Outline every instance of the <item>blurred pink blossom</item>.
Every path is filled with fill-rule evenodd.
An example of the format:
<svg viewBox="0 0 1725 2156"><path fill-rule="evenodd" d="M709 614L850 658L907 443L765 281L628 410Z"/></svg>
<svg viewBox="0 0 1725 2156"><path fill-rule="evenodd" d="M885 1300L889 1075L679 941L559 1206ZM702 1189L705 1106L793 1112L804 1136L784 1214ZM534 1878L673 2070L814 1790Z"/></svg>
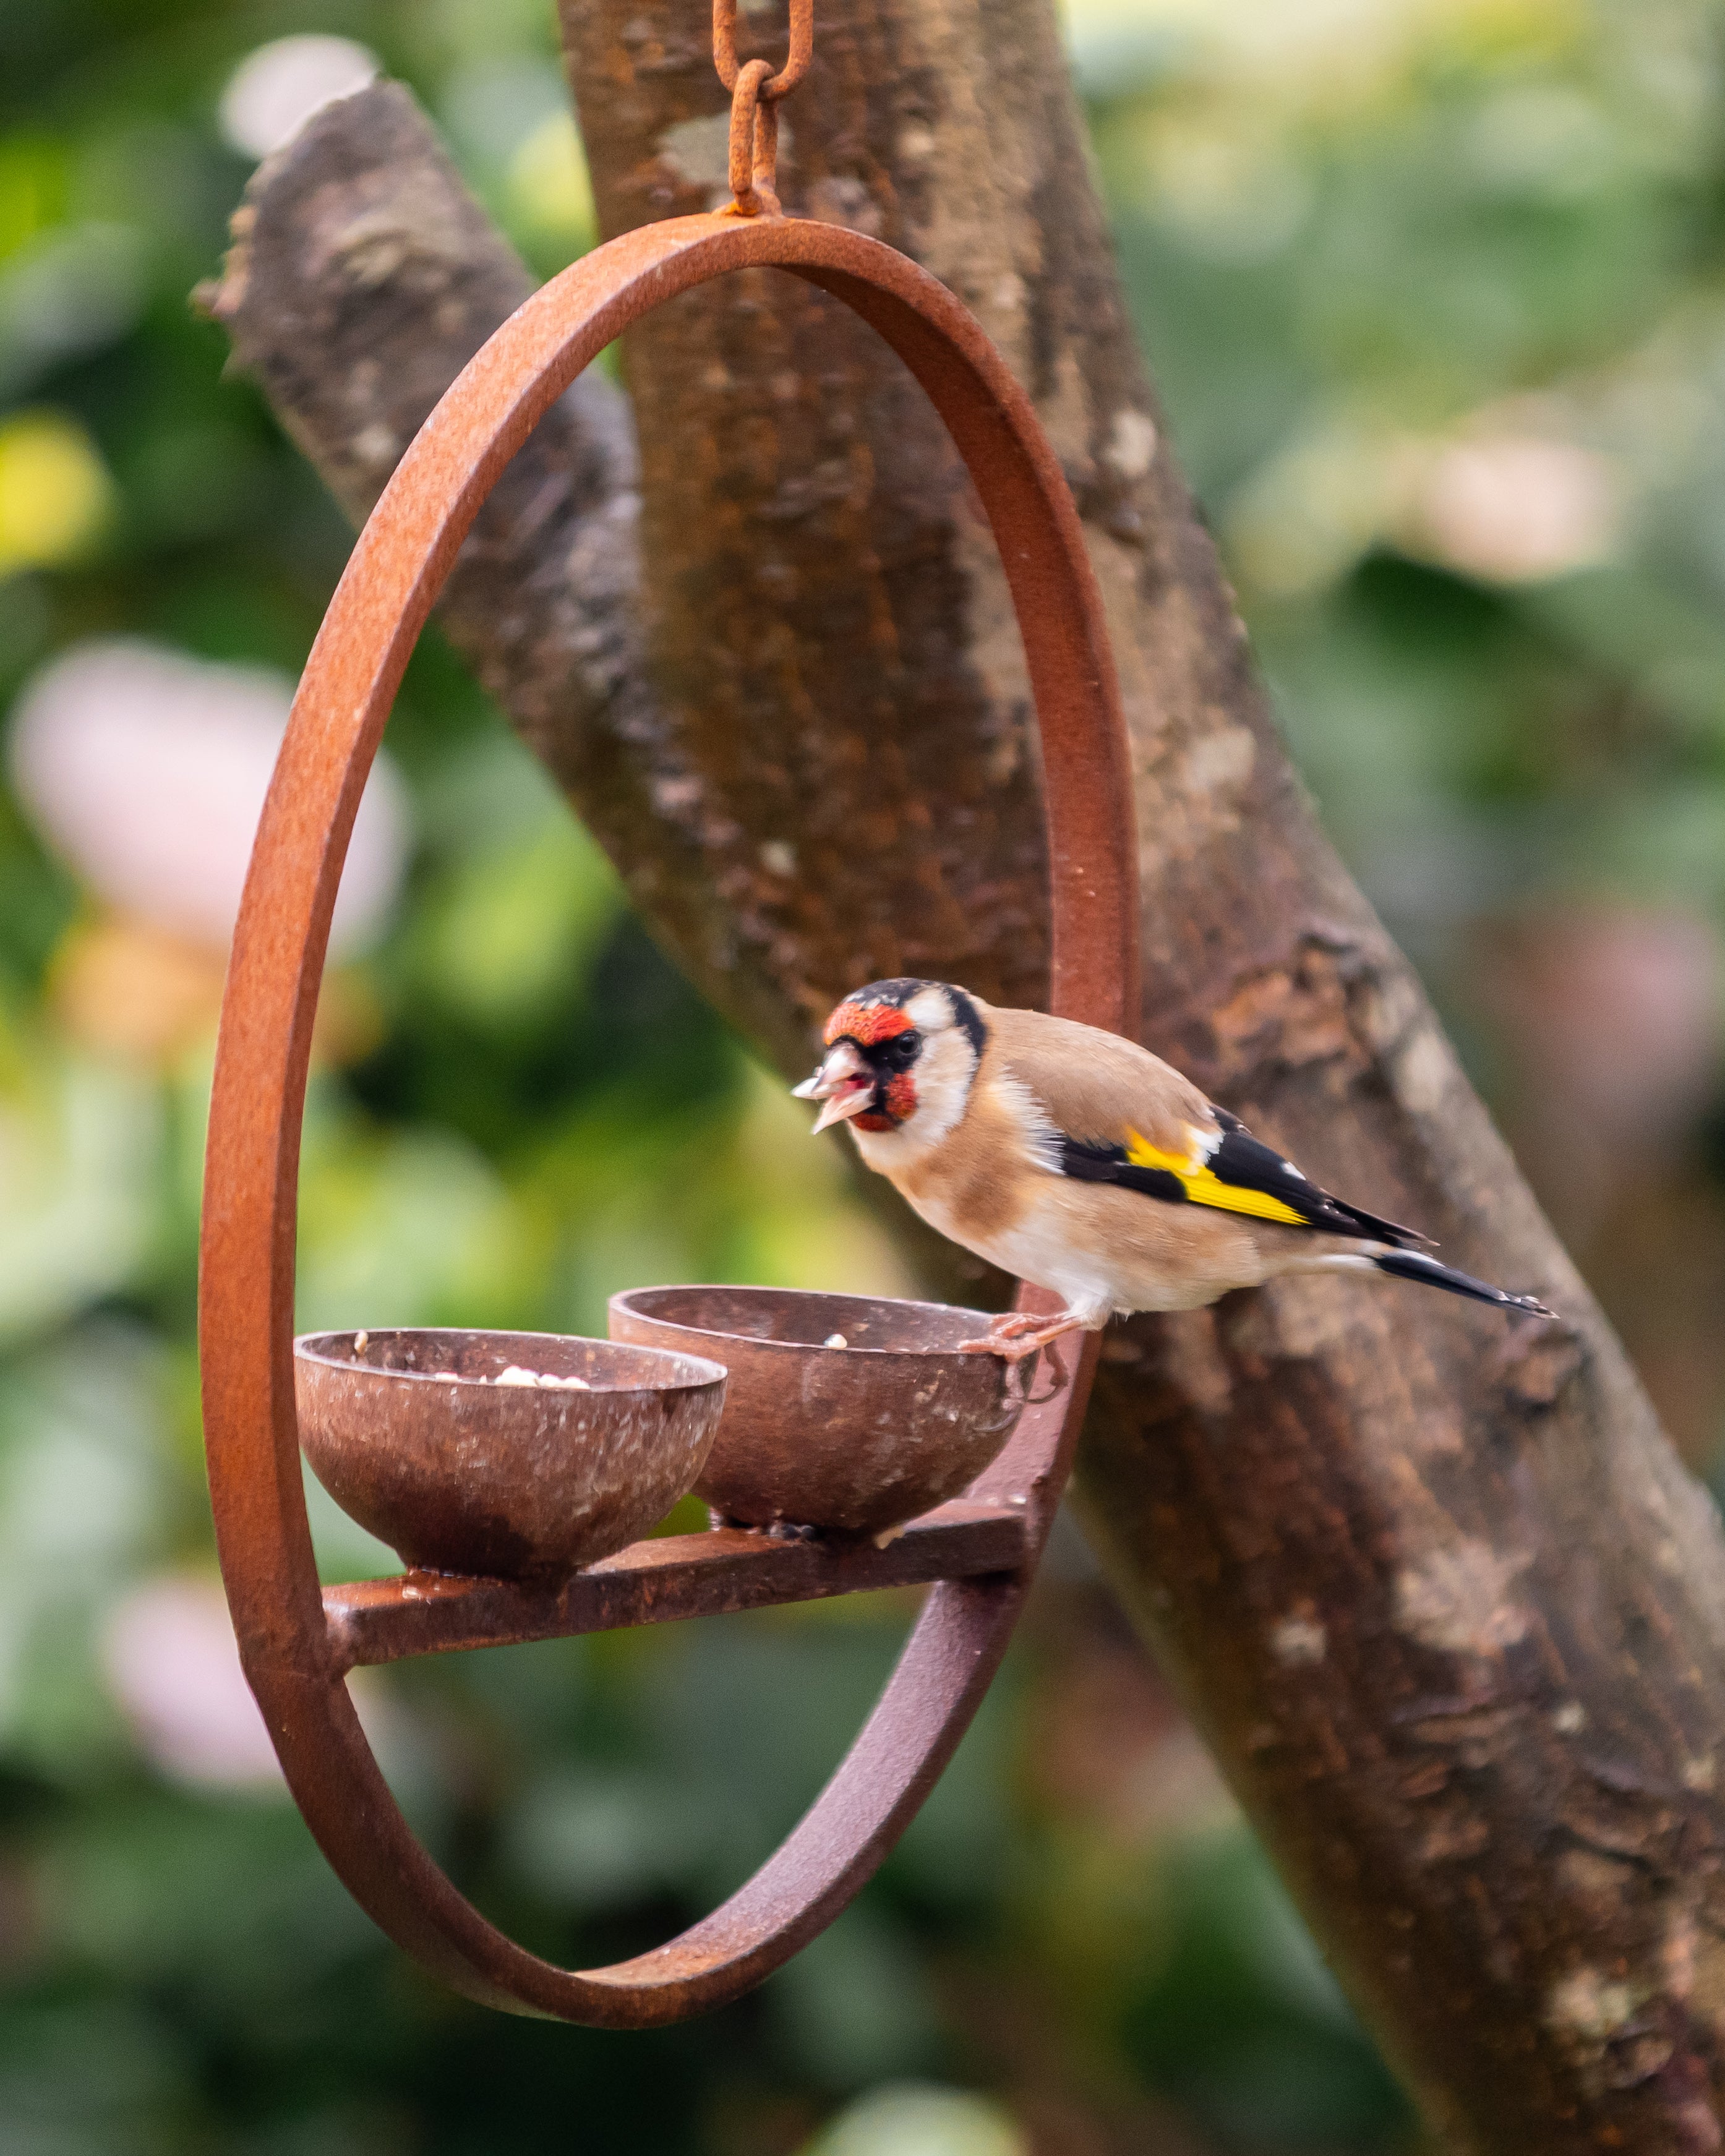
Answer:
<svg viewBox="0 0 1725 2156"><path fill-rule="evenodd" d="M275 39L254 50L235 69L223 93L218 112L223 134L233 147L257 159L283 146L316 111L332 100L356 93L377 76L378 62L367 48L346 37L301 33Z"/></svg>
<svg viewBox="0 0 1725 2156"><path fill-rule="evenodd" d="M1597 564L1609 556L1616 535L1618 509L1612 469L1599 454L1572 441L1528 434L1484 433L1450 442L1434 453L1416 491L1414 516L1427 552L1463 572L1506 584L1540 581Z"/></svg>
<svg viewBox="0 0 1725 2156"><path fill-rule="evenodd" d="M1685 909L1592 905L1532 915L1497 927L1481 939L1480 981L1535 1091L1545 1103L1559 1101L1608 1147L1652 1152L1684 1137L1719 1081L1724 950L1712 922Z"/></svg>
<svg viewBox="0 0 1725 2156"><path fill-rule="evenodd" d="M147 1757L170 1779L205 1788L261 1788L281 1784L280 1770L264 1720L244 1675L223 1594L217 1580L196 1575L169 1574L146 1582L111 1609L102 1633L101 1659L110 1690Z"/></svg>
<svg viewBox="0 0 1725 2156"><path fill-rule="evenodd" d="M16 791L44 836L99 897L120 912L203 946L223 951L230 940L254 834L292 698L289 683L271 670L212 663L139 641L102 639L73 647L28 682L16 706L10 755ZM405 793L393 767L380 755L361 803L336 906L331 955L361 947L379 933L402 880L409 834Z"/></svg>
<svg viewBox="0 0 1725 2156"><path fill-rule="evenodd" d="M197 1571L161 1573L141 1583L110 1609L100 1635L99 1656L110 1692L146 1757L165 1777L182 1784L208 1789L285 1790L284 1780L264 1719L244 1672L225 1597L218 1578ZM367 1670L347 1680L355 1712L383 1771L397 1784L424 1784L434 1768L418 1723Z"/></svg>

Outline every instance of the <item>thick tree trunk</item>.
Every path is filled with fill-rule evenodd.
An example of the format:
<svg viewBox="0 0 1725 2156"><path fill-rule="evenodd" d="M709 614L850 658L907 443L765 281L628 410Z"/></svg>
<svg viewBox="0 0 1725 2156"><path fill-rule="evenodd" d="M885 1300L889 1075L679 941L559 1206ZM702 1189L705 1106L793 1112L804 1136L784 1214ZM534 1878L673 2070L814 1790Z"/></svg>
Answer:
<svg viewBox="0 0 1725 2156"><path fill-rule="evenodd" d="M1086 1435L1079 1501L1114 1586L1159 1647L1350 1990L1451 2146L1513 2155L1613 2148L1690 2156L1719 2147L1725 2111L1724 1559L1713 1510L1670 1452L1624 1359L1460 1073L1419 987L1317 829L1273 731L1224 583L1162 437L1122 303L1052 20L1044 0L850 0L819 21L814 71L786 113L786 208L872 230L920 259L973 306L1035 397L1084 513L1114 633L1134 739L1144 893L1144 1037L1332 1187L1439 1235L1450 1260L1546 1296L1563 1322L1526 1325L1405 1286L1306 1280L1116 1330ZM709 994L788 1068L805 1068L811 1019L842 988L884 973L945 974L1009 1000L1035 1001L1046 957L1033 732L1003 578L949 448L885 350L819 293L766 274L683 298L634 336L625 358L641 457L637 489L621 396L596 382L565 402L499 490L450 586L445 625L616 859L655 927ZM382 86L326 112L254 181L214 311L351 513L363 512L433 398L526 285L401 91ZM605 230L708 204L721 187L724 107L700 9L663 0L565 0L564 28Z"/></svg>

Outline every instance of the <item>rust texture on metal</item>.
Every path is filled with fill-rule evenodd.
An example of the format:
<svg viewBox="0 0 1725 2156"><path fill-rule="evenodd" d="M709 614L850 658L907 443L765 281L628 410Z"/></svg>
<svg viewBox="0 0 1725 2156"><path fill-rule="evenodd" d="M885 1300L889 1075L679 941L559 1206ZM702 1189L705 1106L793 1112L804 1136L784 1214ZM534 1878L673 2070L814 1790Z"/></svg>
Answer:
<svg viewBox="0 0 1725 2156"><path fill-rule="evenodd" d="M779 208L777 184L778 118L776 106L765 101L762 93L771 70L767 62L757 59L740 69L734 89L728 138L728 177L737 211L744 214L778 214Z"/></svg>
<svg viewBox="0 0 1725 2156"><path fill-rule="evenodd" d="M768 62L759 59L739 66L736 47L736 0L714 0L712 26L714 64L721 81L732 95L728 152L728 177L736 209L744 215L778 214L779 204L777 192L778 104L797 87L808 70L813 54L813 0L791 0L788 51L785 66L775 73Z"/></svg>
<svg viewBox="0 0 1725 2156"><path fill-rule="evenodd" d="M641 1541L563 1579L541 1586L423 1572L326 1588L323 1598L335 1659L341 1669L485 1646L513 1644L831 1598L837 1595L1018 1572L1029 1555L1025 1507L957 1499L913 1522L880 1548L871 1539L784 1539L736 1528Z"/></svg>
<svg viewBox="0 0 1725 2156"><path fill-rule="evenodd" d="M760 94L764 102L774 103L786 97L801 84L812 61L814 38L814 0L790 0L788 54L785 66L775 74L769 71ZM712 36L715 68L726 90L734 90L740 74L736 44L737 0L713 0Z"/></svg>
<svg viewBox="0 0 1725 2156"><path fill-rule="evenodd" d="M319 1481L348 1514L415 1568L516 1579L562 1573L616 1552L649 1530L692 1486L712 1446L726 1389L723 1366L686 1354L559 1336L427 1328L312 1336L295 1342L295 1397L301 1446ZM526 1384L524 1372L556 1383Z"/></svg>
<svg viewBox="0 0 1725 2156"><path fill-rule="evenodd" d="M761 1287L691 1286L634 1289L611 1298L608 1324L612 1338L716 1360L730 1373L719 1429L694 1488L726 1520L760 1526L782 1521L871 1534L918 1516L968 1487L1008 1442L1026 1400L1016 1373L997 1358L960 1352L989 1327L988 1315L940 1305Z"/></svg>
<svg viewBox="0 0 1725 2156"><path fill-rule="evenodd" d="M880 1701L831 1781L782 1848L726 1903L669 1946L603 1970L562 1970L510 1942L456 1891L412 1834L380 1774L342 1682L342 1646L325 1612L301 1489L292 1337L297 1171L311 1035L336 891L359 798L409 654L478 506L538 419L588 362L632 322L675 295L733 270L780 268L833 292L880 332L924 388L968 465L1006 567L1042 731L1053 923L1052 1007L1062 1014L1126 1033L1136 1024L1137 895L1127 753L1111 660L1076 510L1029 401L974 319L937 281L889 247L840 227L726 211L644 228L588 254L526 301L470 363L408 450L357 545L308 661L259 824L230 963L211 1107L202 1251L200 1327L208 1457L219 1553L243 1659L295 1798L332 1866L385 1931L459 1990L501 2007L614 2026L658 2025L734 1997L783 1962L843 1907L901 1832L957 1744L999 1661L1065 1476L1096 1362L1092 1339L1065 1392L1025 1408L1011 1441L969 1492L973 1501L1022 1510L1024 1563L1015 1573L947 1580L933 1589Z"/></svg>

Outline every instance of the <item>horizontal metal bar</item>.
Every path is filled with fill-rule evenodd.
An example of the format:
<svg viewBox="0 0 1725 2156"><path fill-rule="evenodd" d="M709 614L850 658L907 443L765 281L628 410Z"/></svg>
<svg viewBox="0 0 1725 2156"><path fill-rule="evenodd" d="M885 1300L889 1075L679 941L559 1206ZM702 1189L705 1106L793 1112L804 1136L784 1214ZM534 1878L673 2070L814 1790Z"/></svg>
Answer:
<svg viewBox="0 0 1725 2156"><path fill-rule="evenodd" d="M925 1514L881 1548L867 1539L782 1540L763 1532L730 1529L642 1541L548 1586L415 1573L324 1588L323 1600L333 1656L340 1671L424 1655L517 1643L817 1599L856 1592L1015 1571L1028 1560L1027 1525L1024 1512L1011 1507L958 1500Z"/></svg>

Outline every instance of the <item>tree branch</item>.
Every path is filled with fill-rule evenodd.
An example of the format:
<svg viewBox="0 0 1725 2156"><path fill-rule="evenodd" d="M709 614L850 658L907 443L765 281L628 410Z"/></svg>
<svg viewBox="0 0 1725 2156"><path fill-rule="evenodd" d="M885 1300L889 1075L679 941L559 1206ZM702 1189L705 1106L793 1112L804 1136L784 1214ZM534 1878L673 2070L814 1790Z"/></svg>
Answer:
<svg viewBox="0 0 1725 2156"><path fill-rule="evenodd" d="M780 173L788 208L871 229L920 259L974 307L1034 394L1080 501L1109 609L1134 738L1145 901L1144 1037L1331 1185L1440 1235L1450 1260L1544 1295L1565 1322L1511 1330L1474 1307L1385 1285L1296 1281L1111 1337L1081 1465L1083 1513L1117 1591L1159 1646L1345 1982L1451 2144L1512 2156L1614 2148L1686 2156L1719 2147L1725 1979L1720 1782L1725 1773L1725 1570L1715 1514L1660 1436L1635 1378L1460 1073L1420 989L1317 831L1276 739L1211 547L1160 435L1086 173L1080 120L1044 1L850 3L820 22L814 70L789 110ZM1002 576L949 447L889 356L822 294L767 274L685 295L633 336L625 363L643 453L638 501L619 399L600 382L576 391L512 467L458 566L444 613L449 631L622 867L649 920L706 992L789 1067L802 1068L809 1020L839 989L879 973L942 973L1007 1000L1037 1001L1045 963L1042 865L1027 698ZM362 513L438 391L526 286L400 90L382 86L328 110L253 182L215 311L345 506ZM564 29L605 229L706 205L722 172L723 106L698 12L655 0L564 0Z"/></svg>

